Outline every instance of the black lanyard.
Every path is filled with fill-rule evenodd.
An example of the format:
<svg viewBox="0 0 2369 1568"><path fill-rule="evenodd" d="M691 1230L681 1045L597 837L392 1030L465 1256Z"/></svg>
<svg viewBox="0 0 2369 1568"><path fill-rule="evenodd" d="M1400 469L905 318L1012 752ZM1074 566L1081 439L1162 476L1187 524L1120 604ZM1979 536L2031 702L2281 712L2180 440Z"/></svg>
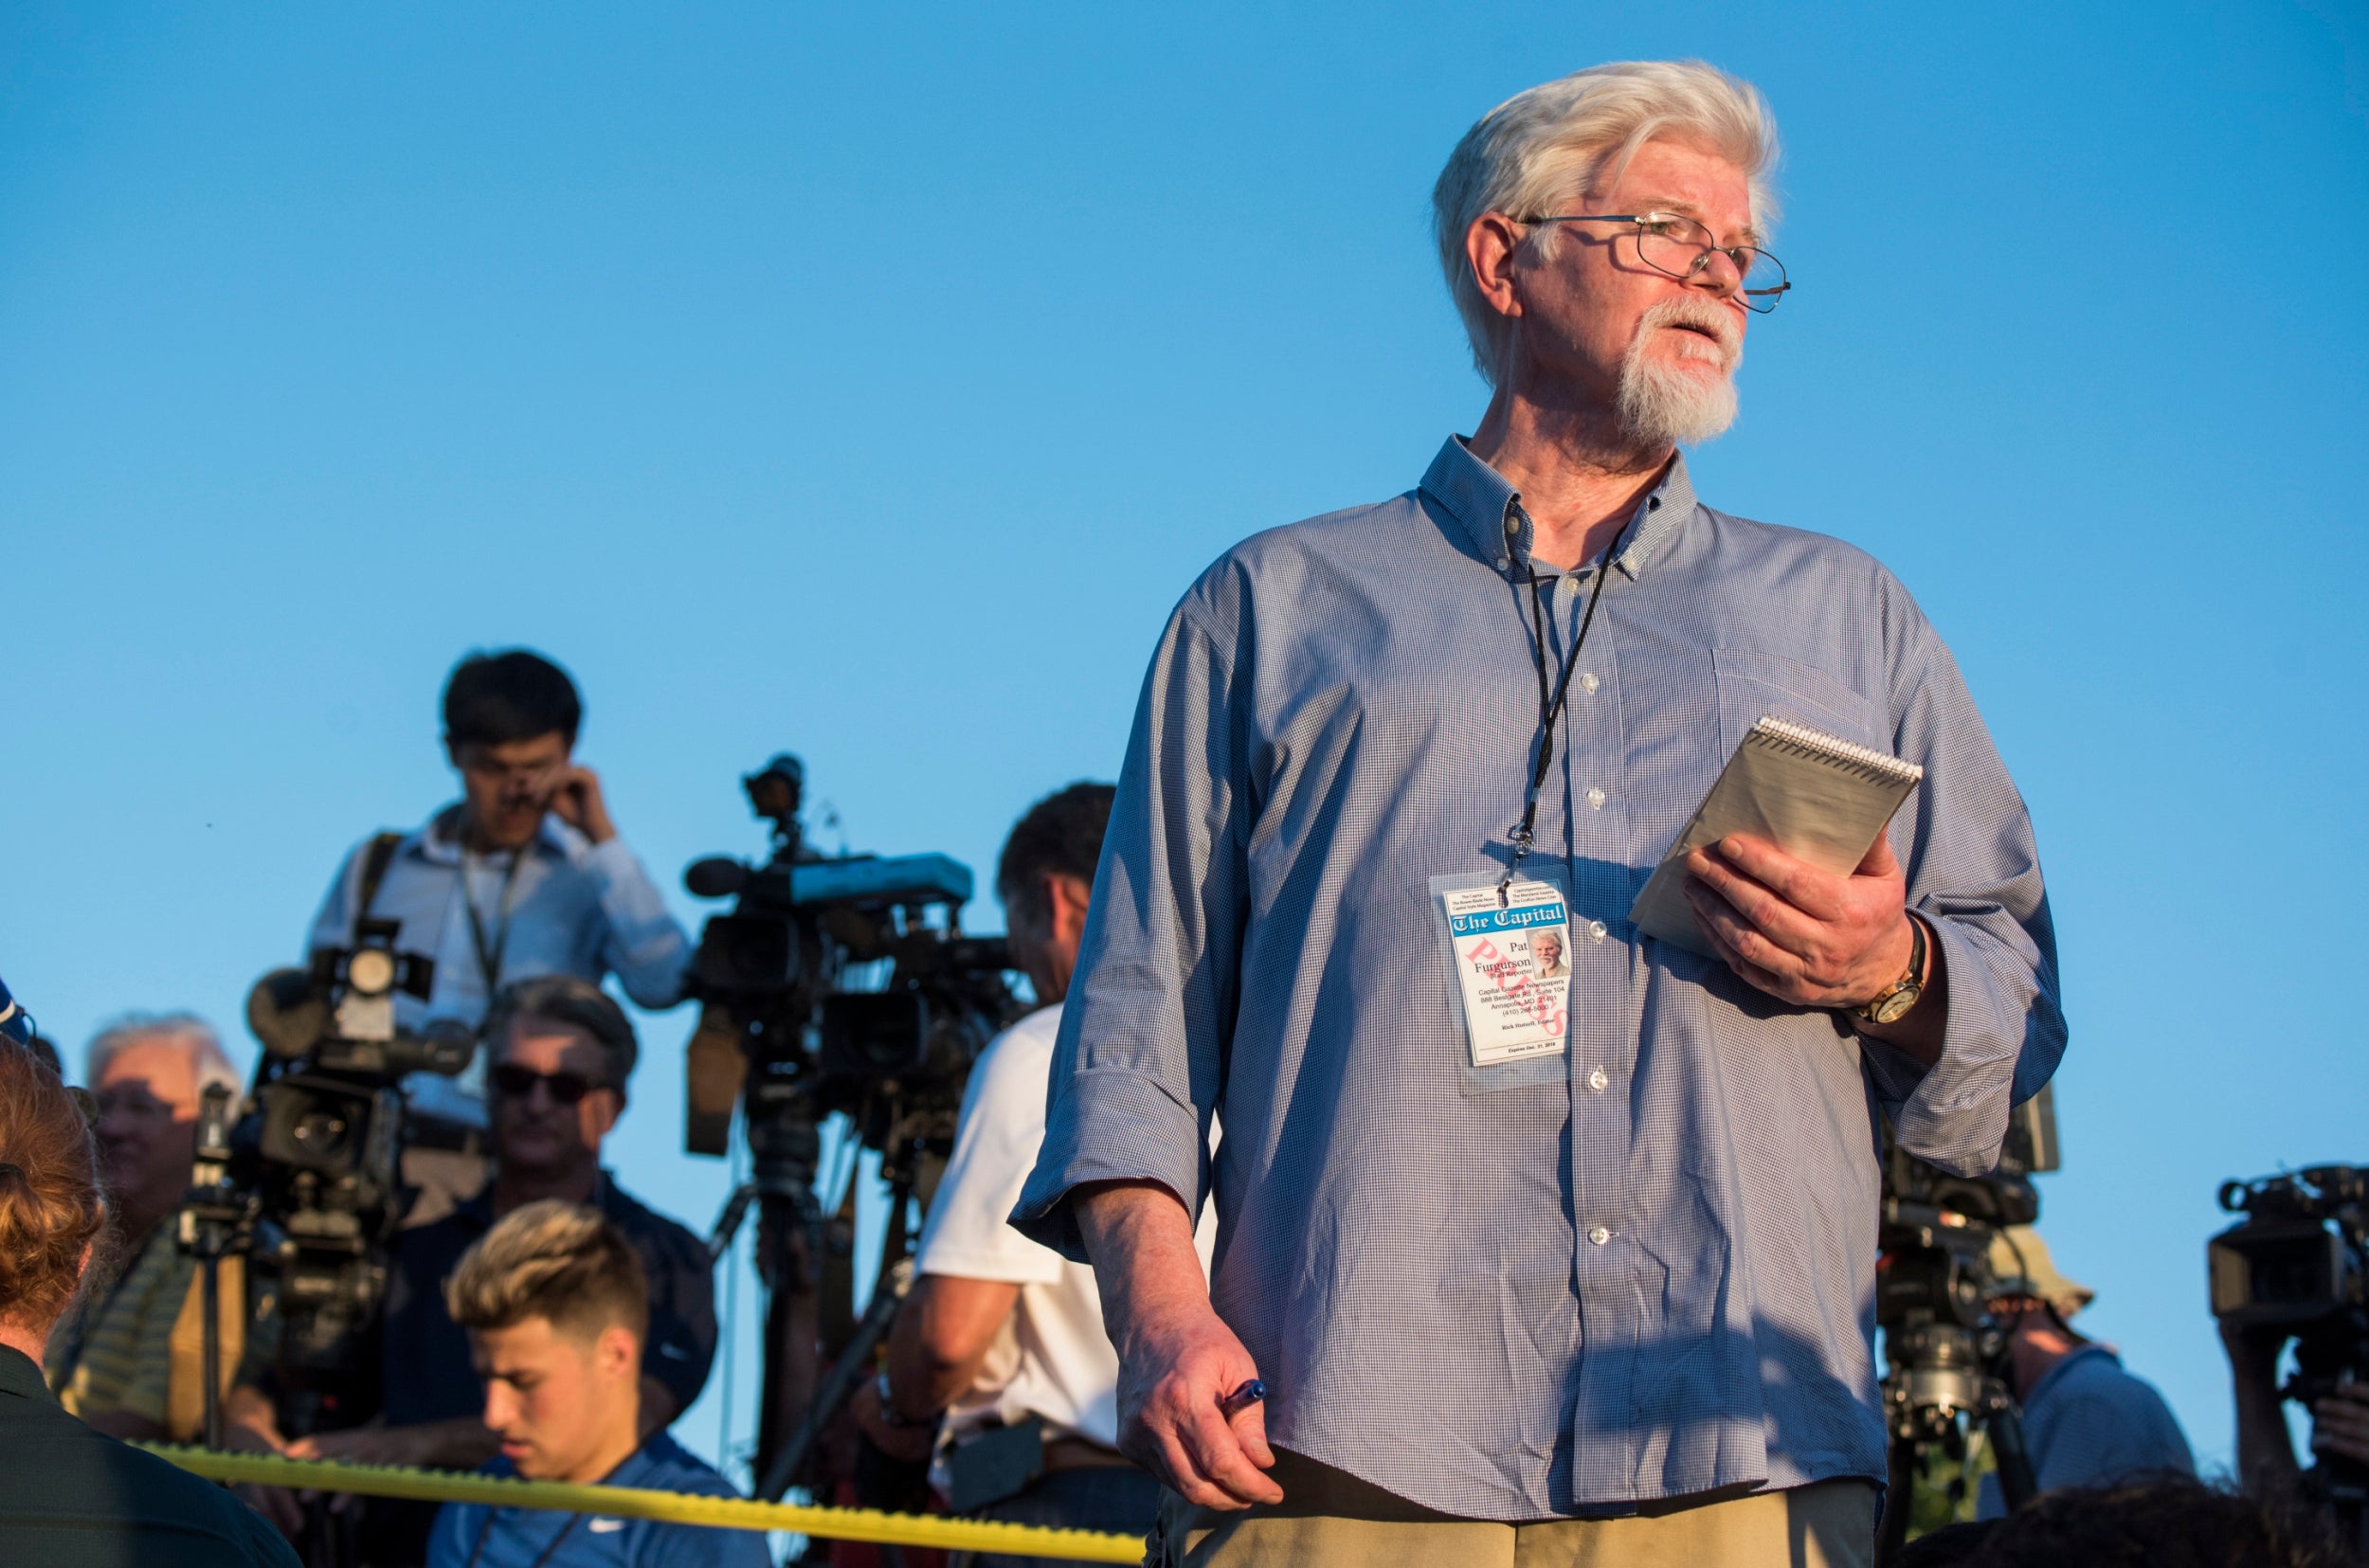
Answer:
<svg viewBox="0 0 2369 1568"><path fill-rule="evenodd" d="M468 877L469 855L464 843L461 851L461 892L488 1001L497 994L504 951L514 922L514 898L520 870L532 847L532 840L515 851L501 887L497 910L500 925L490 945L474 900Z"/></svg>
<svg viewBox="0 0 2369 1568"><path fill-rule="evenodd" d="M1546 666L1546 620L1534 564L1525 563L1529 592L1540 712L1540 730L1522 819L1512 831L1512 856L1496 890L1501 907L1507 906L1510 885L1533 845L1538 801L1553 759L1555 730L1564 710L1568 689L1608 578L1630 523L1625 520L1605 550L1578 631L1549 694Z"/></svg>
<svg viewBox="0 0 2369 1568"><path fill-rule="evenodd" d="M533 1561L530 1568L544 1568L583 1515L571 1513ZM503 1507L489 1506L485 1522L481 1526L468 1559L467 1568L478 1568L493 1524ZM628 1456L628 1460L623 1461L593 1485L610 1485L633 1456Z"/></svg>

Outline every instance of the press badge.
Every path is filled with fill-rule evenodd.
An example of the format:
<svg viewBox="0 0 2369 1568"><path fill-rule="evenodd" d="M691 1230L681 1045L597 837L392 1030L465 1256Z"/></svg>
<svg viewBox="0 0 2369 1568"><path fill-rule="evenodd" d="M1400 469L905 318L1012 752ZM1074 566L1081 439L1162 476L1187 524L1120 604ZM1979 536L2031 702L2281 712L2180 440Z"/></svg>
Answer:
<svg viewBox="0 0 2369 1568"><path fill-rule="evenodd" d="M1459 983L1470 1066L1478 1069L1560 1057L1566 1052L1569 956L1568 910L1563 891L1547 882L1522 878L1507 887L1502 904L1496 883L1438 891Z"/></svg>

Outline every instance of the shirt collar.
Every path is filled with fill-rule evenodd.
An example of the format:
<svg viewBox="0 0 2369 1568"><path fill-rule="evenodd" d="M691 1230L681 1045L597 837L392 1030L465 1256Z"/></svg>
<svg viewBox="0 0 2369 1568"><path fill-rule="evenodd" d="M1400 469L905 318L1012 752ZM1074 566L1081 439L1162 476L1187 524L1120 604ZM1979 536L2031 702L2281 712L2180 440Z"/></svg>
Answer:
<svg viewBox="0 0 2369 1568"><path fill-rule="evenodd" d="M1507 573L1528 563L1533 526L1516 490L1495 469L1471 452L1463 437L1452 435L1444 443L1419 486L1455 518L1484 557ZM1675 453L1657 486L1642 499L1617 564L1633 581L1690 520L1698 501L1682 453Z"/></svg>
<svg viewBox="0 0 2369 1568"><path fill-rule="evenodd" d="M54 1403L40 1368L29 1357L10 1346L0 1346L0 1393L45 1402Z"/></svg>
<svg viewBox="0 0 2369 1568"><path fill-rule="evenodd" d="M432 863L450 866L460 864L462 850L458 837L447 832L457 820L462 802L456 801L440 807L406 842L404 850ZM529 846L564 859L573 859L579 843L588 848L590 840L553 815L547 813L539 823L535 838Z"/></svg>

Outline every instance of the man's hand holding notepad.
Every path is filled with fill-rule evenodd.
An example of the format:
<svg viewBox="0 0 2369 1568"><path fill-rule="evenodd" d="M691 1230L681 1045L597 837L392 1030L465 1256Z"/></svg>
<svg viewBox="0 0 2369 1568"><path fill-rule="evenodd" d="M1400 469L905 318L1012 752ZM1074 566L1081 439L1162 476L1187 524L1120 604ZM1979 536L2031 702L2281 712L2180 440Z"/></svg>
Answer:
<svg viewBox="0 0 2369 1568"><path fill-rule="evenodd" d="M1747 732L1696 812L1632 905L1629 918L1644 933L1708 956L1720 957L1705 935L1686 896L1689 856L1733 835L1758 837L1817 870L1838 876L1853 875L1922 776L1922 767L1781 719L1765 716Z"/></svg>

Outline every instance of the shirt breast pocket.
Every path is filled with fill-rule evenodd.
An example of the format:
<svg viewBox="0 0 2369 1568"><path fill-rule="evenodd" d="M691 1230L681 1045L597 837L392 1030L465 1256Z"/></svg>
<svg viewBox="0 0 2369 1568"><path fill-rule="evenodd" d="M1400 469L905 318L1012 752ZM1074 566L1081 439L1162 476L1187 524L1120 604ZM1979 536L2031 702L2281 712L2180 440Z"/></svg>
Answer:
<svg viewBox="0 0 2369 1568"><path fill-rule="evenodd" d="M1713 650L1723 764L1760 718L1780 717L1889 754L1892 749L1890 735L1876 724L1874 705L1836 676L1792 658L1755 651L1717 648Z"/></svg>

